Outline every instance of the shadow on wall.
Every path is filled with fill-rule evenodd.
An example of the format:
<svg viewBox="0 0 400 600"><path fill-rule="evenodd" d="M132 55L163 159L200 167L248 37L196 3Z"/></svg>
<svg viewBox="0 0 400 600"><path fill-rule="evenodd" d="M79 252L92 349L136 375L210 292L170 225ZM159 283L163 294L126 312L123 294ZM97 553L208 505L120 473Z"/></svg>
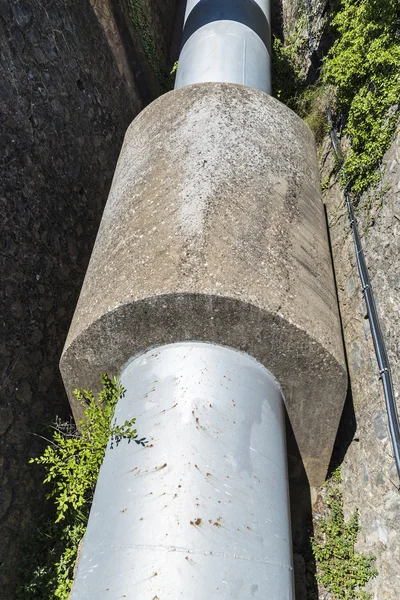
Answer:
<svg viewBox="0 0 400 600"><path fill-rule="evenodd" d="M0 40L2 55L0 67L0 107L2 134L0 145L0 211L1 215L0 254L2 281L0 292L0 363L1 367L0 446L0 584L2 600L15 600L18 554L43 507L44 493L42 472L28 464L28 459L42 451L45 442L31 434L45 434L45 425L53 421L56 415L66 416L69 411L58 367L59 358L80 290L126 128L137 113L139 95L134 99L119 71L89 1L57 0L44 3L39 0L0 2Z"/></svg>
<svg viewBox="0 0 400 600"><path fill-rule="evenodd" d="M342 464L348 449L352 442L358 442L358 438L355 436L357 427L350 382L349 385L345 403L334 446L328 473L328 477Z"/></svg>
<svg viewBox="0 0 400 600"><path fill-rule="evenodd" d="M340 466L344 459L350 445L355 439L354 437L356 432L357 426L352 393L350 377L348 377L347 393L332 453L330 464L328 469L327 478ZM324 203L324 209L327 228L328 240L331 258L333 256L332 243L326 206ZM334 282L337 299L338 297L338 288L335 270L333 268ZM343 336L343 343L345 350L346 369L349 374L349 370L345 342ZM343 323L342 316L338 305L341 324ZM342 337L343 335L343 325L342 326Z"/></svg>
<svg viewBox="0 0 400 600"><path fill-rule="evenodd" d="M296 600L309 600L313 598L318 598L318 590L315 576L316 566L311 547L311 539L313 535L312 506L310 487L306 473L290 422L287 416L286 421L286 429L288 460L290 502L295 584Z"/></svg>
<svg viewBox="0 0 400 600"><path fill-rule="evenodd" d="M286 422L290 500L292 536L296 593L296 600L318 600L318 587L316 579L316 565L310 541L314 534L313 523L313 507L310 487L301 457L289 419L287 417ZM351 390L349 383L347 395L327 475L327 479L341 465L351 442L356 440L354 436L356 429L356 423Z"/></svg>
<svg viewBox="0 0 400 600"><path fill-rule="evenodd" d="M282 40L283 38L283 11L282 4L283 0L271 0L271 24L272 34Z"/></svg>

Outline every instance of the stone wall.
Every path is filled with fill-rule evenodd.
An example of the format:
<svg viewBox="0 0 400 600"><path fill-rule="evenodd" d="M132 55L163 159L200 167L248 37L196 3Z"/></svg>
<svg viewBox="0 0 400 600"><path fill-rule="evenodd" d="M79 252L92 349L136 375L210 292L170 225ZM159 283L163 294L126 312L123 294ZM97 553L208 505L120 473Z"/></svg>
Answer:
<svg viewBox="0 0 400 600"><path fill-rule="evenodd" d="M288 43L290 39L294 34L304 40L304 44L299 45L296 66L307 79L310 83L314 82L318 75L322 57L326 54L330 41L326 26L328 21L329 9L329 0L274 0L280 3L282 18L282 32L285 43Z"/></svg>
<svg viewBox="0 0 400 600"><path fill-rule="evenodd" d="M161 55L168 58L169 57L172 35L174 26L175 8L178 0L141 0L150 28L152 32L152 36Z"/></svg>
<svg viewBox="0 0 400 600"><path fill-rule="evenodd" d="M327 187L323 196L326 206L350 381L350 391L343 415L332 460L332 466L341 465L343 478L342 488L345 512L348 517L358 508L361 527L358 538L358 549L376 556L376 567L379 573L367 586L374 600L393 600L398 597L400 564L400 503L399 486L388 429L386 408L365 305L360 284L352 236L343 194L334 174L334 162L330 144L327 139L321 153L321 179ZM398 132L380 167L381 181L376 190L370 189L362 197L356 210L366 257L391 366L397 403L399 409L400 376L400 132ZM325 28L329 11L329 0L282 0L283 30L287 37L294 32L299 18L307 6L309 31L319 59L326 53L330 41ZM303 520L304 531L297 533L303 541L294 550L304 554L307 538L312 532ZM303 72L312 73L313 63L309 54L303 56ZM314 567L309 557L305 556L310 579L314 579ZM296 555L298 576L304 569L303 556ZM309 599L318 596L314 583L308 586ZM304 584L300 599L306 600L307 595ZM311 490L312 497L316 501L318 490Z"/></svg>
<svg viewBox="0 0 400 600"><path fill-rule="evenodd" d="M0 0L0 110L1 120L0 245L1 277L0 300L0 444L0 565L1 600L15 600L16 564L22 547L43 507L42 471L28 464L29 458L43 450L45 442L35 434L47 436L45 426L58 414L67 417L69 410L58 368L59 358L77 300L126 128L142 106L146 80L132 40L139 45L138 33L127 35L117 3L93 1L100 24L88 0ZM167 51L174 2L153 2L160 15L168 16L161 34L162 20L160 16L156 36L163 36L163 52Z"/></svg>
<svg viewBox="0 0 400 600"><path fill-rule="evenodd" d="M374 555L379 574L368 586L373 595L373 600L395 600L398 596L400 564L400 503L399 486L389 434L384 398L356 264L353 242L342 192L337 183L328 188L324 195L327 208L344 335L348 361L356 427L355 433L345 419L342 425L343 437L337 441L345 446L337 449L342 452L349 443L342 463L344 506L348 515L358 509L360 518L359 549ZM382 179L378 189L367 191L362 197L357 209L359 225L363 235L363 245L392 371L396 399L399 407L400 374L400 130L384 158L381 169ZM332 168L332 155L329 149L323 157L323 178ZM348 407L347 415L351 415L352 407Z"/></svg>
<svg viewBox="0 0 400 600"><path fill-rule="evenodd" d="M175 23L176 8L180 0L113 0L118 3L124 16L124 21L128 29L151 93L155 96L167 90L169 86L168 75L176 58L170 52Z"/></svg>

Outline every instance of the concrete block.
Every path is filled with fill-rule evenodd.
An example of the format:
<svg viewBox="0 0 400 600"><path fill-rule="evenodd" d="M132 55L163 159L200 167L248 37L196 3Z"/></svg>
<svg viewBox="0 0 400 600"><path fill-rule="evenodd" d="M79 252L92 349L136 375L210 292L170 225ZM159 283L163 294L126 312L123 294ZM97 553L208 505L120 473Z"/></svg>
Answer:
<svg viewBox="0 0 400 600"><path fill-rule="evenodd" d="M247 352L267 367L280 382L292 428L311 484L320 485L325 477L345 397L347 378L342 340L314 140L307 126L289 108L262 92L239 85L208 83L184 87L158 98L137 117L127 131L98 235L61 361L61 370L68 393L75 387L93 387L102 371L117 375L130 358L154 346L187 340L210 341Z"/></svg>

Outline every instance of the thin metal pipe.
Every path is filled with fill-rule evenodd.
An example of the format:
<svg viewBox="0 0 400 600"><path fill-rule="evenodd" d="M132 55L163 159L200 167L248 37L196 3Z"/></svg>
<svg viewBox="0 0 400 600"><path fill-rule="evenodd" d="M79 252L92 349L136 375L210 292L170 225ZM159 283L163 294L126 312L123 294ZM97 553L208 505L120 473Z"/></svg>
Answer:
<svg viewBox="0 0 400 600"><path fill-rule="evenodd" d="M372 287L367 266L352 202L349 191L351 185L347 183L344 192L354 243L357 264L368 315L374 347L378 365L380 377L382 381L387 412L389 429L397 472L400 480L400 425L394 390L393 381L386 346L383 335L377 310ZM332 124L331 114L328 107L328 120L330 128L330 136L333 148L345 181L347 181L347 176L343 166L343 156L338 138Z"/></svg>
<svg viewBox="0 0 400 600"><path fill-rule="evenodd" d="M279 385L267 369L250 356L228 348L205 343L187 342L158 347L131 361L122 372L121 381L127 391L117 406L115 416L118 425L136 416L138 432L149 440L145 447L123 442L108 448L99 476L72 595L72 600L122 598L182 598L194 600L263 599L294 600L285 433L285 412Z"/></svg>
<svg viewBox="0 0 400 600"><path fill-rule="evenodd" d="M175 84L175 88L195 83L206 82L224 82L242 84L271 93L271 47L270 0L188 0L186 9L182 45Z"/></svg>

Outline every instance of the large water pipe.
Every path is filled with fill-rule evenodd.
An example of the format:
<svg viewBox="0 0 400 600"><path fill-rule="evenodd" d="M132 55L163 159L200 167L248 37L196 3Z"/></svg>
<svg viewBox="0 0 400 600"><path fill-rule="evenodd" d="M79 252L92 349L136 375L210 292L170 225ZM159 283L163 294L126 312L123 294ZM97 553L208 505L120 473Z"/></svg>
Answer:
<svg viewBox="0 0 400 600"><path fill-rule="evenodd" d="M243 84L271 94L271 47L270 0L188 0L186 9L182 41L182 45L176 79L175 88L194 83L207 82L222 82Z"/></svg>
<svg viewBox="0 0 400 600"><path fill-rule="evenodd" d="M136 416L140 432L150 440L146 448L122 442L107 452L98 481L73 593L72 599L140 598L241 599L259 598L294 600L285 437L284 407L278 383L262 365L247 355L213 344L186 342L154 348L134 359L123 369L121 380L128 392L118 405L115 415L119 425Z"/></svg>
<svg viewBox="0 0 400 600"><path fill-rule="evenodd" d="M124 444L108 448L99 478L73 590L72 600L115 597L161 599L168 597L201 600L216 598L294 600L284 424L284 404L311 484L322 484L326 473L345 396L347 380L315 147L311 132L293 112L265 93L269 70L269 53L261 53L251 72L255 73L254 85L231 79L218 64L221 81L185 81L185 60L179 63L177 89L156 100L137 117L127 131L105 211L60 365L67 391L93 386L100 372L119 374L128 392L115 411L117 420L136 417L139 432L150 441L146 447ZM202 46L220 36L219 64L229 50L229 35L198 37L203 27L232 23L247 35L249 28L267 48L262 36L252 28L245 8L267 10L267 2L232 2L239 7L236 19L225 19L227 4L222 0L210 3L221 8L211 20L208 2L188 2L183 48L196 55L196 38ZM206 10L188 32L187 25L193 10ZM71 394L74 416L81 416Z"/></svg>

